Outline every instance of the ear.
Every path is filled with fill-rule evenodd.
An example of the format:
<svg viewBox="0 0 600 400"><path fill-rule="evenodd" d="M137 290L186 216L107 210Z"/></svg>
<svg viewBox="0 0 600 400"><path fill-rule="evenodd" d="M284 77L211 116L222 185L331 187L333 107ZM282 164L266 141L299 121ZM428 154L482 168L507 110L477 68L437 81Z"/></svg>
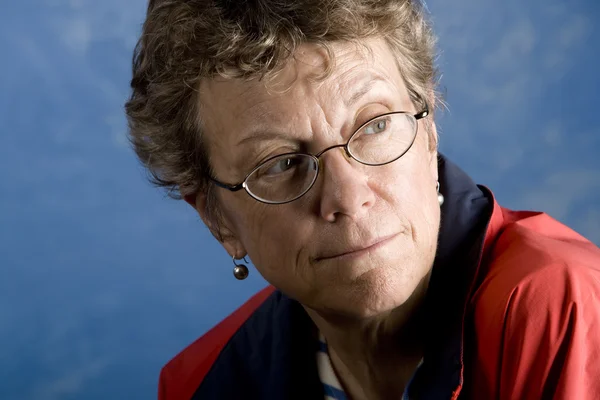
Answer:
<svg viewBox="0 0 600 400"><path fill-rule="evenodd" d="M245 248L232 227L234 225L224 217L223 213L216 209L218 206L213 204L209 205L206 193L200 193L196 195L187 195L183 197L185 201L196 210L200 217L213 235L223 246L229 255L237 259L242 258L247 254Z"/></svg>

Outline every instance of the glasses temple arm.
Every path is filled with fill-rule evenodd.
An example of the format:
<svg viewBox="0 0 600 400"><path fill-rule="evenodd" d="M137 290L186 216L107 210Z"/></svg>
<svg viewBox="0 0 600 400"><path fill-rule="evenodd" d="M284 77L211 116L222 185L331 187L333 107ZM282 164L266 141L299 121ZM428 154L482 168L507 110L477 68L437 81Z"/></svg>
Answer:
<svg viewBox="0 0 600 400"><path fill-rule="evenodd" d="M230 185L223 183L219 181L214 178L210 177L209 179L216 185L222 188L229 190L233 192L238 191L244 188L244 184L243 182L236 185Z"/></svg>
<svg viewBox="0 0 600 400"><path fill-rule="evenodd" d="M427 107L426 109L414 115L414 118L417 120L427 117L429 115L429 111Z"/></svg>

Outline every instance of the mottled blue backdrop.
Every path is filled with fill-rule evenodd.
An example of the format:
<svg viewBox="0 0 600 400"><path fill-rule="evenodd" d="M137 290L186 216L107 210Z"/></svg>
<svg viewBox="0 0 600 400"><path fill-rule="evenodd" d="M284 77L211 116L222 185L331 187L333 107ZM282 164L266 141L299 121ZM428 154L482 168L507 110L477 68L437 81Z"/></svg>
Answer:
<svg viewBox="0 0 600 400"><path fill-rule="evenodd" d="M145 13L144 0L23 0L3 3L0 18L0 249L0 400L109 399L154 399L158 373L161 365L266 283L253 272L247 282L234 281L231 261L187 206L169 199L145 182L145 176L128 146L122 106L128 94L131 55ZM440 37L442 85L450 109L439 118L441 149L479 181L493 189L501 203L510 207L542 209L600 244L600 124L599 120L600 86L600 3L595 0L506 0L431 0L427 1Z"/></svg>

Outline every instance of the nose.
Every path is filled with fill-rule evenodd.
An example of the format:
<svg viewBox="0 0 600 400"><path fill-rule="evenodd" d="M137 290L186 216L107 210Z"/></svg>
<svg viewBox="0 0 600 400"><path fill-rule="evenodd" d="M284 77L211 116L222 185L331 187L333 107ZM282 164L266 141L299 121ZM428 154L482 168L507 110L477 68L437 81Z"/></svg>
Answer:
<svg viewBox="0 0 600 400"><path fill-rule="evenodd" d="M323 178L320 202L320 216L329 222L334 222L343 215L352 219L359 219L367 213L374 203L375 196L368 184L368 177L362 172L363 168L361 164L347 156L343 148L337 148L321 156L322 173Z"/></svg>

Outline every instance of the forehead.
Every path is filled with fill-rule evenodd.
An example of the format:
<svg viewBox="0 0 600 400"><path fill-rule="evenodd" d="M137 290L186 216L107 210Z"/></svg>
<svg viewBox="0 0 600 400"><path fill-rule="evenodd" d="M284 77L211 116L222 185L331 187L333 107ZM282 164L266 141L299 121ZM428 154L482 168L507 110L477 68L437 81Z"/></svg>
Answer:
<svg viewBox="0 0 600 400"><path fill-rule="evenodd" d="M403 93L405 89L395 58L383 39L372 39L359 43L331 43L332 58L328 58L328 52L321 46L307 44L300 46L293 58L280 72L267 81L217 78L202 81L200 87L200 116L211 156L228 153L238 144L239 140L254 133L272 129L281 131L293 125L296 131L310 130L310 118L321 113L328 114L327 121L335 123L334 118L341 120L353 99L361 95L360 91L369 89L372 85L387 86L388 92ZM328 65L331 69L328 74L323 77Z"/></svg>
<svg viewBox="0 0 600 400"><path fill-rule="evenodd" d="M209 118L218 110L219 114L229 112L237 117L242 116L250 108L260 108L265 103L270 101L279 102L287 97L300 97L316 93L326 95L342 95L360 82L376 76L396 85L403 83L398 81L399 73L395 58L383 39L370 39L359 43L330 43L333 58L329 57L327 51L321 46L310 44L301 45L289 62L279 72L265 80L255 79L246 80L234 78L218 78L206 79L201 82L199 99L201 114L203 109L209 112L205 115ZM318 79L325 74L327 66L331 66L331 72L323 79Z"/></svg>

